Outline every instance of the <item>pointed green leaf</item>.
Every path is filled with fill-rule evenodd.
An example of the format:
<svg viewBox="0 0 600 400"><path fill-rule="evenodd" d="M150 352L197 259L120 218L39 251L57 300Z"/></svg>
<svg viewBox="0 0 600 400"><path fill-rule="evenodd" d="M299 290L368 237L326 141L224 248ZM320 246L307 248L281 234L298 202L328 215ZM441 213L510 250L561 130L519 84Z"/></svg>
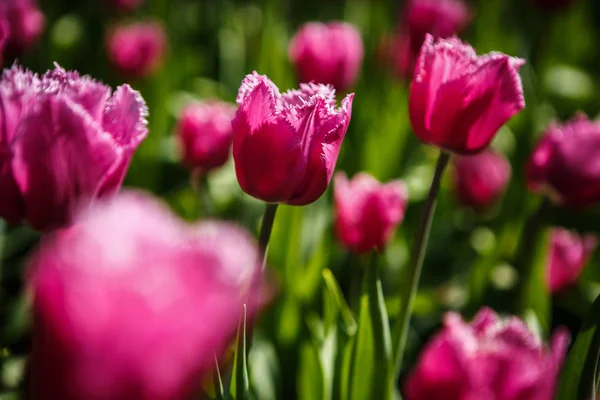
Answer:
<svg viewBox="0 0 600 400"><path fill-rule="evenodd" d="M244 303L243 312L239 322L236 343L236 348L233 367L232 376L230 387L230 394L233 400L250 400L250 393L249 380L247 366L246 333L246 306Z"/></svg>
<svg viewBox="0 0 600 400"><path fill-rule="evenodd" d="M527 269L529 272L528 276L524 276L523 299L522 309L526 317L528 312L533 312L543 333L548 333L550 328L550 302L551 298L546 283L546 272L548 263L550 239L550 233L551 229L547 228L540 231L534 242L535 247L531 261L531 265Z"/></svg>
<svg viewBox="0 0 600 400"><path fill-rule="evenodd" d="M226 400L226 395L224 389L224 387L221 376L218 361L215 354L215 368L213 372L213 387L215 395L215 400Z"/></svg>
<svg viewBox="0 0 600 400"><path fill-rule="evenodd" d="M350 336L355 334L357 327L356 322L349 307L333 274L329 269L322 270L322 275L325 283L326 293L325 297L326 301L325 316L326 331L336 323L338 311L340 313L343 321L346 333Z"/></svg>

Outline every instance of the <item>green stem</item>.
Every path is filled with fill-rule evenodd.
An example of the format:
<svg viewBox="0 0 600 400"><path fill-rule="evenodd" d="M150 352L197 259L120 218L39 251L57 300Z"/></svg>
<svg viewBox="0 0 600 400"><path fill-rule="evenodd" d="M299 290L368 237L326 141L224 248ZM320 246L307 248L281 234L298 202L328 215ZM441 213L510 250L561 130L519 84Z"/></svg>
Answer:
<svg viewBox="0 0 600 400"><path fill-rule="evenodd" d="M264 271L266 266L268 247L271 234L277 210L279 204L275 203L267 203L266 206L265 211L261 225L259 235L259 248L261 253L262 263L262 271Z"/></svg>
<svg viewBox="0 0 600 400"><path fill-rule="evenodd" d="M411 285L401 291L401 310L394 328L393 341L393 346L395 357L395 361L396 373L399 373L403 357L406 344L412 311L419 284L423 262L435 209L437 196L440 186L442 176L450 158L450 154L442 151L439 156L427 199L423 207L418 232L414 241L410 261L408 267L408 276L407 282Z"/></svg>

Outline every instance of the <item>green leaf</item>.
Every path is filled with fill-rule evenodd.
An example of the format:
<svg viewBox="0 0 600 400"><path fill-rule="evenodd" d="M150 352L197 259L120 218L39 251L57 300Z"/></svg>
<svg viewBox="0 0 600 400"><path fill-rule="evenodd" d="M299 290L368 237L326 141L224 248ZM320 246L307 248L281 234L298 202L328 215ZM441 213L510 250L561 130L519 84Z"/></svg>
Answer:
<svg viewBox="0 0 600 400"><path fill-rule="evenodd" d="M533 312L543 333L548 333L550 328L551 306L550 302L551 298L546 283L546 272L548 265L550 238L551 229L548 228L540 230L534 242L534 250L531 261L531 266L526 270L530 272L524 278L522 311L526 314L529 312Z"/></svg>
<svg viewBox="0 0 600 400"><path fill-rule="evenodd" d="M213 372L213 388L215 395L215 400L226 400L226 395L224 389L224 387L221 376L218 361L215 354L215 368Z"/></svg>
<svg viewBox="0 0 600 400"><path fill-rule="evenodd" d="M600 296L598 296L595 301L589 314L586 319L566 360L563 366L559 381L556 400L587 400L591 398L590 394L596 391L598 380L597 362L600 356Z"/></svg>
<svg viewBox="0 0 600 400"><path fill-rule="evenodd" d="M237 400L247 400L251 399L250 394L249 378L247 366L246 333L246 305L244 304L243 309L243 313L239 323L236 342L236 348L233 367L232 376L230 387L230 394L232 399Z"/></svg>
<svg viewBox="0 0 600 400"><path fill-rule="evenodd" d="M325 329L328 331L331 327L335 326L338 314L340 314L344 323L345 332L350 336L353 336L356 332L357 327L356 322L349 307L333 274L330 269L323 269L322 274L325 284Z"/></svg>

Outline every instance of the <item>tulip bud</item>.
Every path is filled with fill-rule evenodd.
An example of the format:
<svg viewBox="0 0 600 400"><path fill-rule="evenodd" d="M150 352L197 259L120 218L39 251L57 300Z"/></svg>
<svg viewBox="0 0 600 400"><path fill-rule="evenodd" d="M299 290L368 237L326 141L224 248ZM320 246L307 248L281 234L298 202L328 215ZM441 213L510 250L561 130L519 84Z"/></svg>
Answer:
<svg viewBox="0 0 600 400"><path fill-rule="evenodd" d="M351 250L357 253L367 253L374 249L382 251L392 238L393 234L399 223L403 220L407 202L408 194L407 189L403 182L399 180L393 181L386 184L381 184L371 176L365 173L360 173L349 181L344 173L340 172L335 175L334 200L336 208L336 232L340 241Z"/></svg>
<svg viewBox="0 0 600 400"><path fill-rule="evenodd" d="M512 317L502 320L492 310L483 308L469 325L456 313L446 313L443 328L425 347L414 370L407 381L405 399L410 400L453 399L484 399L507 400L523 399L534 400L550 400L554 398L555 388L559 371L567 349L569 334L562 329L554 334L550 349L517 317Z"/></svg>
<svg viewBox="0 0 600 400"><path fill-rule="evenodd" d="M503 194L509 181L511 173L511 169L510 164L504 156L491 150L486 150L476 155L457 157L454 160L455 179L454 186L454 194L461 204L476 209L484 209L494 204Z"/></svg>
<svg viewBox="0 0 600 400"><path fill-rule="evenodd" d="M0 217L14 223L26 221L36 229L46 230L70 223L75 209L87 206L96 198L112 195L119 190L134 152L147 134L146 105L140 94L127 85L119 86L111 96L111 88L84 76L80 77L77 72L67 72L58 66L41 77L17 66L4 71L0 83L0 98L2 126L0 135Z"/></svg>
<svg viewBox="0 0 600 400"><path fill-rule="evenodd" d="M535 191L547 190L556 204L564 205L574 208L583 208L594 204L600 201L600 170L597 166L597 161L600 156L600 123L588 120L584 114L580 114L572 120L564 124L551 124L539 142L534 150L527 167L527 177L529 189Z"/></svg>
<svg viewBox="0 0 600 400"><path fill-rule="evenodd" d="M167 46L167 41L166 34L162 25L157 22L146 22L127 25L122 25L115 28L108 36L106 46L109 60L120 73L131 78L144 78L152 75L161 67Z"/></svg>
<svg viewBox="0 0 600 400"><path fill-rule="evenodd" d="M180 118L177 129L181 145L182 159L187 166L205 171L221 166L228 160L231 149L233 137L231 121L235 113L235 108L227 103L222 102L193 103L184 109Z"/></svg>
<svg viewBox="0 0 600 400"><path fill-rule="evenodd" d="M255 73L245 78L239 90L237 101L239 107L232 123L234 133L233 144L233 153L237 178L242 189L251 196L267 202L276 202L294 205L304 205L314 202L324 193L331 179L342 142L350 122L353 94L348 95L342 102L341 107L336 106L335 91L331 86L311 84L300 84L300 90L290 90L282 95L274 84L265 76Z"/></svg>
<svg viewBox="0 0 600 400"><path fill-rule="evenodd" d="M597 244L595 236L591 235L580 236L576 233L562 228L553 228L551 236L551 243L549 263L546 276L549 289L553 293L557 293L575 284L589 259Z"/></svg>
<svg viewBox="0 0 600 400"><path fill-rule="evenodd" d="M34 324L31 363L31 399L144 400L185 399L197 398L199 384L214 367L215 357L220 357L234 338L245 300L249 303L248 320L252 319L260 300L259 293L248 293L249 286L257 287L260 268L258 248L248 233L235 226L221 222L204 222L190 226L178 219L158 201L140 193L126 193L111 202L101 203L79 216L78 223L45 239L33 259L28 281L33 295Z"/></svg>
<svg viewBox="0 0 600 400"><path fill-rule="evenodd" d="M442 39L435 43L432 35L427 35L419 56L410 87L409 102L409 114L413 129L420 140L448 151L464 154L475 154L486 148L499 129L513 116L525 107L522 85L517 70L524 64L523 60L496 53L481 56L477 56L473 48L456 38Z"/></svg>
<svg viewBox="0 0 600 400"><path fill-rule="evenodd" d="M4 25L3 31L6 35L6 40L4 53L8 59L19 57L35 43L43 32L45 25L45 19L44 15L39 9L35 0L4 0L0 2L0 24Z"/></svg>

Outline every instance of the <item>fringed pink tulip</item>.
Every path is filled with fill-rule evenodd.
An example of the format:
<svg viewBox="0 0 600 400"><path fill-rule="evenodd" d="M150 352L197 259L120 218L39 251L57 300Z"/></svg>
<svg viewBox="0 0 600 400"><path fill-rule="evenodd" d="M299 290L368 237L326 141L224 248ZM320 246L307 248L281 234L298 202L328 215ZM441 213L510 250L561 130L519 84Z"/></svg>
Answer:
<svg viewBox="0 0 600 400"><path fill-rule="evenodd" d="M504 192L509 181L511 173L510 162L501 154L491 150L487 150L473 156L468 156L458 157L454 159L454 193L459 202L464 205L478 210L488 208L498 201Z"/></svg>
<svg viewBox="0 0 600 400"><path fill-rule="evenodd" d="M144 0L105 0L108 4L116 10L122 12L129 12L134 11L140 7L143 4Z"/></svg>
<svg viewBox="0 0 600 400"><path fill-rule="evenodd" d="M3 54L5 60L21 56L26 51L36 42L44 30L45 24L45 19L44 15L39 8L35 0L2 0L0 3L0 24L4 25L3 30L6 34L6 42Z"/></svg>
<svg viewBox="0 0 600 400"><path fill-rule="evenodd" d="M336 232L339 239L350 250L357 253L367 253L374 249L381 251L386 247L399 223L403 220L408 198L407 188L402 181L398 180L381 185L376 179L365 173L360 173L349 181L344 173L340 172L335 175L334 198L336 210Z"/></svg>
<svg viewBox="0 0 600 400"><path fill-rule="evenodd" d="M407 382L405 399L410 400L430 400L434 399L455 400L479 399L510 400L524 399L531 400L553 400L558 373L567 349L569 333L561 330L553 335L551 348L546 347L541 339L529 330L522 320L514 317L502 320L491 309L482 309L470 324L465 323L459 314L448 313L444 320L444 327L426 346L420 357L417 365Z"/></svg>
<svg viewBox="0 0 600 400"><path fill-rule="evenodd" d="M162 65L167 47L167 40L166 33L162 25L158 22L145 22L126 25L122 25L117 27L109 34L106 45L109 59L115 68L123 75L133 78L142 78L147 77L155 73Z"/></svg>
<svg viewBox="0 0 600 400"><path fill-rule="evenodd" d="M551 124L546 132L537 145L532 155L527 168L527 178L530 189L534 191L547 191L555 203L575 208L581 208L593 205L600 201L600 166L597 162L600 158L600 122L589 121L585 115L581 114L565 124Z"/></svg>
<svg viewBox="0 0 600 400"><path fill-rule="evenodd" d="M231 121L235 114L235 108L227 103L214 101L205 103L192 103L184 109L180 117L177 130L179 136L184 163L191 168L207 171L223 165L229 157L232 145L233 135Z"/></svg>
<svg viewBox="0 0 600 400"><path fill-rule="evenodd" d="M140 94L127 85L119 86L111 96L111 88L85 76L81 76L76 72L67 72L58 66L41 77L17 66L4 71L0 83L0 98L2 127L0 133L0 217L14 223L26 221L36 229L46 230L70 223L75 209L91 204L95 198L112 195L119 190L134 151L147 135L146 106Z"/></svg>
<svg viewBox="0 0 600 400"><path fill-rule="evenodd" d="M427 35L419 56L410 88L409 103L409 114L413 129L420 140L445 150L462 154L475 154L486 148L501 126L505 124L509 119L525 107L524 96L518 69L524 64L523 60L498 53L492 53L478 57L472 47L455 38L434 42L432 35Z"/></svg>
<svg viewBox="0 0 600 400"><path fill-rule="evenodd" d="M547 283L549 288L552 293L557 293L575 284L597 245L597 241L594 235L588 235L580 236L576 233L562 228L553 228L551 236L551 242L550 257L547 272Z"/></svg>
<svg viewBox="0 0 600 400"><path fill-rule="evenodd" d="M296 69L299 81L305 83L309 82L333 85L338 91L344 91L353 86L357 78L363 58L363 45L360 33L351 23L333 22L327 24L311 22L302 26L292 39L289 48L289 56Z"/></svg>
<svg viewBox="0 0 600 400"><path fill-rule="evenodd" d="M142 193L126 193L107 203L102 203L82 215L77 224L44 240L31 265L29 284L33 293L34 327L31 363L31 398L35 400L168 400L197 398L200 383L214 367L215 357L221 356L235 336L244 301L251 305L247 315L250 321L261 299L258 292L247 293L250 286L257 287L260 268L258 248L248 233L228 223L204 222L190 226L178 219L161 203Z"/></svg>
<svg viewBox="0 0 600 400"><path fill-rule="evenodd" d="M251 196L267 202L305 205L315 201L324 193L331 179L342 142L350 122L353 94L348 95L342 102L340 107L336 107L335 90L330 86L300 83L300 89L280 94L278 89L267 77L255 73L244 78L237 99L239 107L232 123L234 133L233 154L237 178L242 189Z"/></svg>

